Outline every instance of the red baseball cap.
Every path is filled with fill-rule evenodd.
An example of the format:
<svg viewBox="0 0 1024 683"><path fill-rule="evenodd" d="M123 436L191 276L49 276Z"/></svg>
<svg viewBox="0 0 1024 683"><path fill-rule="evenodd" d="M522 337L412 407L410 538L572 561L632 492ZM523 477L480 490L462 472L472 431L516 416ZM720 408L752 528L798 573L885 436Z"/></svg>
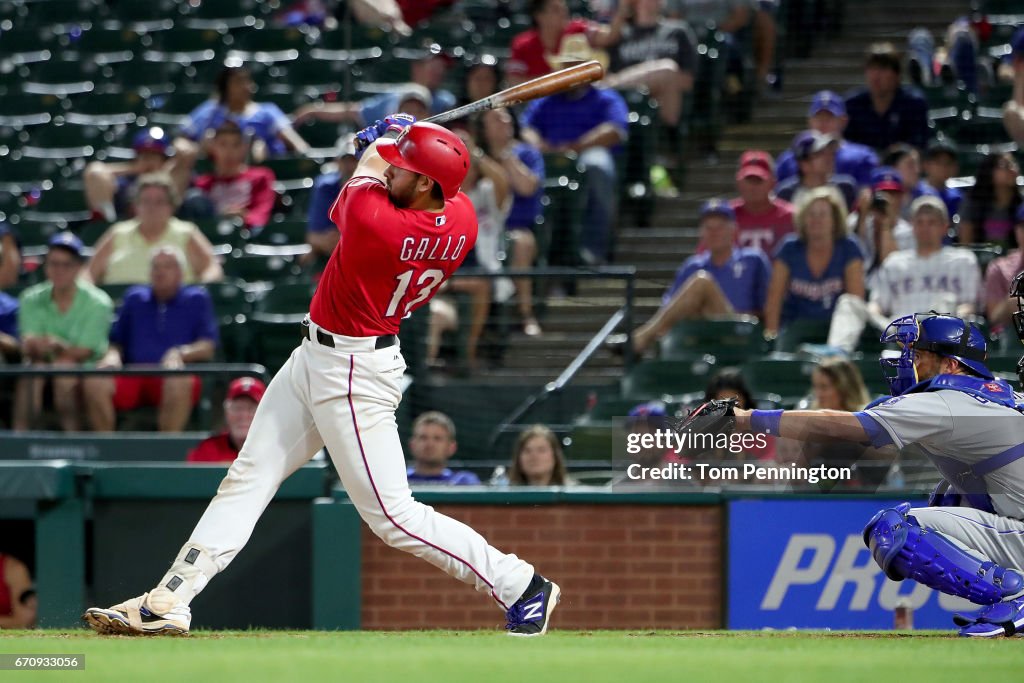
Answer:
<svg viewBox="0 0 1024 683"><path fill-rule="evenodd" d="M246 397L251 399L257 403L259 403L263 397L266 390L266 386L261 380L251 377L240 377L232 381L228 388L227 395L227 399L231 400L242 397Z"/></svg>
<svg viewBox="0 0 1024 683"><path fill-rule="evenodd" d="M774 161L769 153L759 150L750 150L742 154L740 158L736 179L739 180L750 177L757 177L764 180L768 180L774 177Z"/></svg>

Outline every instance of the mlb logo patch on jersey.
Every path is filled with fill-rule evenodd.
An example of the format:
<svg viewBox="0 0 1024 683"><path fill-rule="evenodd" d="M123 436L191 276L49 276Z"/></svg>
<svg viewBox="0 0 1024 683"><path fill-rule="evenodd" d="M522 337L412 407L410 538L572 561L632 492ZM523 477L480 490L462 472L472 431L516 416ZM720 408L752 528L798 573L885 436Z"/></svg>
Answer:
<svg viewBox="0 0 1024 683"><path fill-rule="evenodd" d="M445 225L446 221L446 216L442 215L436 217L435 222L435 226L438 227Z"/></svg>

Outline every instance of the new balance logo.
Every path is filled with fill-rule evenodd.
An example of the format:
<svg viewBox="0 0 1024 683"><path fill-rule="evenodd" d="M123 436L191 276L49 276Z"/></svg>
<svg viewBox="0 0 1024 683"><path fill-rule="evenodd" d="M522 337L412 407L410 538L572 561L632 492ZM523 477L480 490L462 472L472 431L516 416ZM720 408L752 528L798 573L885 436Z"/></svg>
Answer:
<svg viewBox="0 0 1024 683"><path fill-rule="evenodd" d="M524 610L523 621L535 621L543 618L544 594L540 593L533 601L524 605Z"/></svg>

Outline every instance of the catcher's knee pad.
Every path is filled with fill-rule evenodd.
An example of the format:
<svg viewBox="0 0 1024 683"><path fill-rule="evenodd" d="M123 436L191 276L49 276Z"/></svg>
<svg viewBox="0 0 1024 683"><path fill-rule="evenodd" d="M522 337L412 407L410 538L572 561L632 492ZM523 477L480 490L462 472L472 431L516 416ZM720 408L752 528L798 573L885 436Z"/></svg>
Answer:
<svg viewBox="0 0 1024 683"><path fill-rule="evenodd" d="M1019 572L976 558L935 530L922 528L915 517L909 515L910 503L903 503L895 508L885 509L877 513L864 529L864 539L875 560L889 578L898 581L908 578L945 593L965 598L977 604L993 604L1024 591L1024 577Z"/></svg>

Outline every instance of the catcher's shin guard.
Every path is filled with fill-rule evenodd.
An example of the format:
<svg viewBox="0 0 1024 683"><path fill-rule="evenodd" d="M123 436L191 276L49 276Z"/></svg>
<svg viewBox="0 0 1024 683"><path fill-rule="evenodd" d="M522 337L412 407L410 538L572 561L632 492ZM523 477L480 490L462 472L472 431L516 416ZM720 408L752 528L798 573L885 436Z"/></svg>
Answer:
<svg viewBox="0 0 1024 683"><path fill-rule="evenodd" d="M981 605L994 604L1024 592L1024 577L1019 572L1002 567L991 561L982 561L962 549L939 532L921 527L915 517L909 515L910 503L903 503L894 508L886 509L877 513L864 529L864 539L875 560L889 578L898 581L909 578L942 592L964 598Z"/></svg>
<svg viewBox="0 0 1024 683"><path fill-rule="evenodd" d="M171 567L158 584L149 594L149 604L159 611L163 608L169 610L179 603L189 604L194 597L205 588L208 582L219 570L209 552L203 546L193 543L185 543Z"/></svg>

